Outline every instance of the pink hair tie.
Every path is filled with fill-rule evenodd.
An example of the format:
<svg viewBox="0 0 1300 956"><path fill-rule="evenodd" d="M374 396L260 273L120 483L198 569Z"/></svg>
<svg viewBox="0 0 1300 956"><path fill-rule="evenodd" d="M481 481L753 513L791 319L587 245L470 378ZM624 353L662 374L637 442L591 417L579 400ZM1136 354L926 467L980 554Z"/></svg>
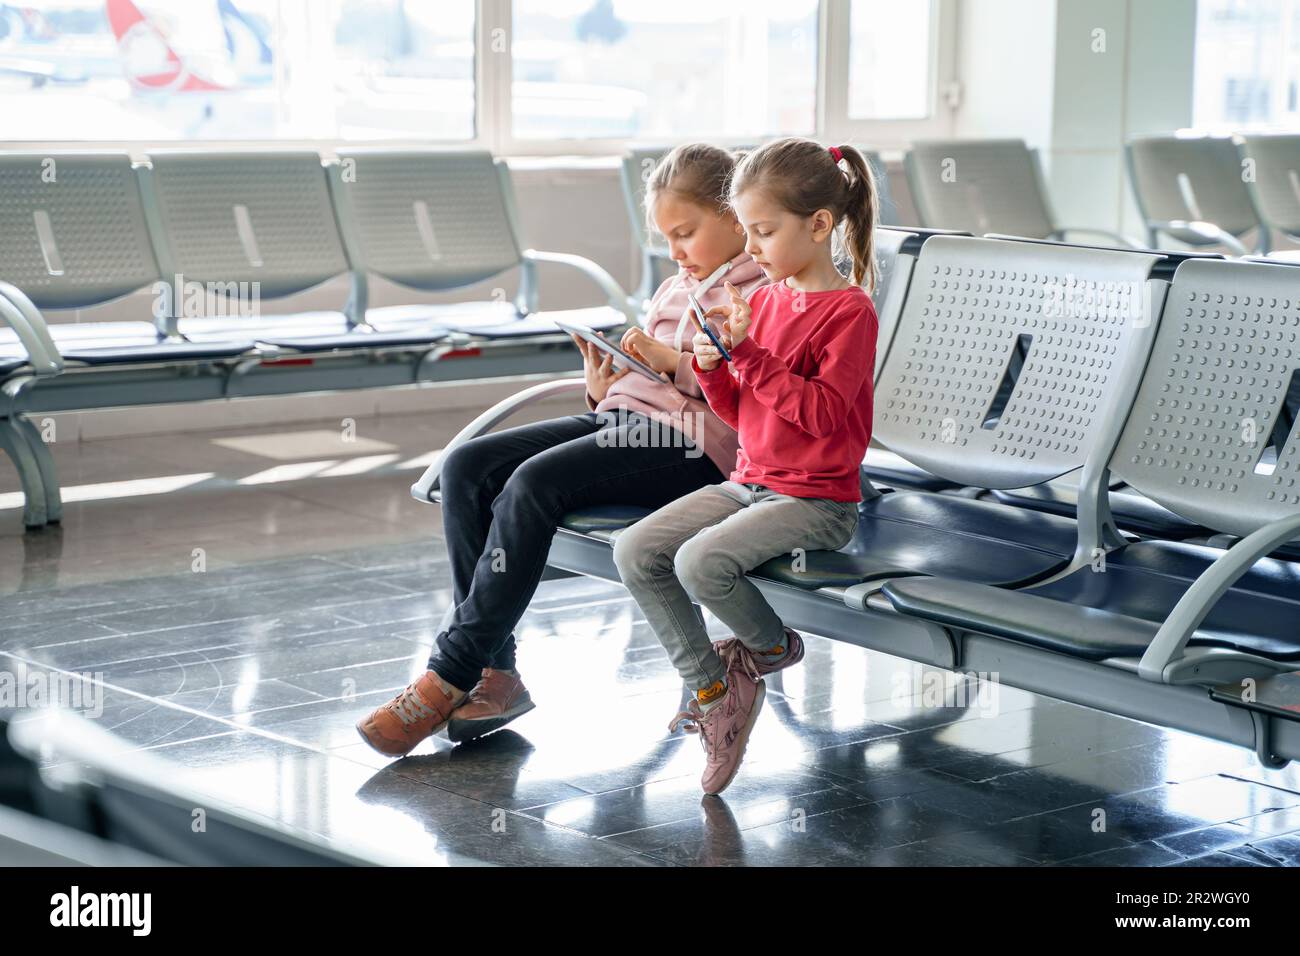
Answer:
<svg viewBox="0 0 1300 956"><path fill-rule="evenodd" d="M827 148L837 165L842 159L842 150L836 146L831 146Z"/></svg>

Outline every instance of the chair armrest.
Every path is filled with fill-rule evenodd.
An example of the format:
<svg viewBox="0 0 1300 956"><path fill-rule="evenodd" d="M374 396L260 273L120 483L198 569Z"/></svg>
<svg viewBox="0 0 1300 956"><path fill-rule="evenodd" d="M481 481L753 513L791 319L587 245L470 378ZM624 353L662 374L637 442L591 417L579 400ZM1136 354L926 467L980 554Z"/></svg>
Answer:
<svg viewBox="0 0 1300 956"><path fill-rule="evenodd" d="M1249 254L1249 250L1234 236L1213 223L1199 220L1174 220L1170 221L1148 221L1147 226L1154 231L1174 232L1178 231L1191 232L1203 238L1208 242L1213 242L1226 246L1236 255L1244 256Z"/></svg>
<svg viewBox="0 0 1300 956"><path fill-rule="evenodd" d="M411 486L411 496L422 503L433 503L432 494L439 489L441 465L447 454L474 438L487 433L496 425L521 409L538 401L558 395L581 392L585 394L586 386L585 378L569 378L540 383L529 387L499 402L481 414L463 428L445 447L435 461L431 463L418 481Z"/></svg>
<svg viewBox="0 0 1300 956"><path fill-rule="evenodd" d="M522 253L523 273L521 280L518 305L522 313L531 314L537 310L537 294L536 263L543 262L566 266L575 269L590 278L606 295L608 305L624 314L630 323L637 323L637 313L632 299L610 274L596 263L582 256L527 249Z"/></svg>
<svg viewBox="0 0 1300 956"><path fill-rule="evenodd" d="M1138 672L1143 679L1161 683L1173 683L1173 671L1193 634L1225 592L1262 557L1267 555L1283 544L1300 536L1300 514L1293 514L1274 521L1239 541L1206 569L1184 594L1161 626L1140 660Z"/></svg>
<svg viewBox="0 0 1300 956"><path fill-rule="evenodd" d="M1059 235L1063 240L1066 233L1081 233L1102 236L1123 247L1134 249L1144 250L1146 247L1115 231L1091 227L1062 226L1053 231L1053 235Z"/></svg>
<svg viewBox="0 0 1300 956"><path fill-rule="evenodd" d="M0 321L14 330L20 343L28 353L29 361L38 376L57 375L64 367L63 360L39 310L23 292L8 283L0 282Z"/></svg>

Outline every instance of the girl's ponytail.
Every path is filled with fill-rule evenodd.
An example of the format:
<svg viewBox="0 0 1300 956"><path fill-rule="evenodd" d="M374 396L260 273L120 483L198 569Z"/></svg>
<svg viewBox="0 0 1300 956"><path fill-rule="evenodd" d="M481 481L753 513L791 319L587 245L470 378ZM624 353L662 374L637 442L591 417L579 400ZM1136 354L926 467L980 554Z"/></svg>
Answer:
<svg viewBox="0 0 1300 956"><path fill-rule="evenodd" d="M874 173L870 164L856 147L845 145L838 148L843 164L848 167L847 189L848 198L843 211L844 229L844 243L852 262L852 282L861 286L870 294L875 293L878 277L874 245L874 230L879 218L879 202Z"/></svg>

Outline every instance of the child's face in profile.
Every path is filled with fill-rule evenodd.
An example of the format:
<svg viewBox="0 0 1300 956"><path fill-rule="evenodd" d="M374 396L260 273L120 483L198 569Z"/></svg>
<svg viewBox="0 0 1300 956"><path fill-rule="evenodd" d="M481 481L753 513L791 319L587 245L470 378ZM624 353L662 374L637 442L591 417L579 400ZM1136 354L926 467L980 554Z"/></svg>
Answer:
<svg viewBox="0 0 1300 956"><path fill-rule="evenodd" d="M744 244L742 231L734 218L697 204L670 192L666 191L656 197L652 206L652 216L656 227L667 239L671 257L681 268L697 279L705 279L720 266L740 253Z"/></svg>
<svg viewBox="0 0 1300 956"><path fill-rule="evenodd" d="M822 209L808 217L795 215L771 199L760 189L749 189L732 198L739 222L746 234L746 250L754 258L771 281L778 282L802 272L816 261L816 256L824 254L824 246L829 242L833 225L829 212Z"/></svg>

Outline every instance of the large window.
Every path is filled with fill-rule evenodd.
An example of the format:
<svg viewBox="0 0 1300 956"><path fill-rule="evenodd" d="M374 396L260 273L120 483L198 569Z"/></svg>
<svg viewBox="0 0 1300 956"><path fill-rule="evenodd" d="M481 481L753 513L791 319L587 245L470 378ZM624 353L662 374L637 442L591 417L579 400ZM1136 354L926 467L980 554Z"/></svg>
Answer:
<svg viewBox="0 0 1300 956"><path fill-rule="evenodd" d="M134 140L372 138L413 137L460 141L474 136L474 1L468 0L46 0L23 6L0 3L0 117L5 118L1 138L28 140L75 139Z"/></svg>
<svg viewBox="0 0 1300 956"><path fill-rule="evenodd" d="M920 135L947 135L950 117L936 95L952 77L953 0L20 0L0 4L0 142L100 141L113 143L394 141L469 144L507 155L616 152L628 141L678 141L699 136L730 143L754 142L775 135L816 135L890 149Z"/></svg>
<svg viewBox="0 0 1300 956"><path fill-rule="evenodd" d="M850 22L848 117L857 120L924 119L931 114L933 99L931 68L932 5L925 0L901 3L896 0L852 0Z"/></svg>
<svg viewBox="0 0 1300 956"><path fill-rule="evenodd" d="M704 135L740 139L776 133L810 134L816 126L818 4L815 0L515 0L513 7L513 128L515 137L537 139L664 139Z"/></svg>
<svg viewBox="0 0 1300 956"><path fill-rule="evenodd" d="M1194 126L1208 132L1269 129L1293 129L1300 118L1300 0L1199 0L1195 49Z"/></svg>

